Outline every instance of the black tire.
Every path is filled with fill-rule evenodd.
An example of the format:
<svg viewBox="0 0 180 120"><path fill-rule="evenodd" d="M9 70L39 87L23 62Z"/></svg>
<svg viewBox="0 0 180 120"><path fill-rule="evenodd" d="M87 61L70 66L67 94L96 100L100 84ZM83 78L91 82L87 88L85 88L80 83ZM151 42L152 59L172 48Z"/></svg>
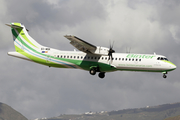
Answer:
<svg viewBox="0 0 180 120"><path fill-rule="evenodd" d="M105 76L105 72L101 72L97 75L101 78L104 78Z"/></svg>
<svg viewBox="0 0 180 120"><path fill-rule="evenodd" d="M167 77L164 73L163 78L167 78Z"/></svg>
<svg viewBox="0 0 180 120"><path fill-rule="evenodd" d="M89 72L91 75L95 75L96 73L96 69L95 68L91 68Z"/></svg>

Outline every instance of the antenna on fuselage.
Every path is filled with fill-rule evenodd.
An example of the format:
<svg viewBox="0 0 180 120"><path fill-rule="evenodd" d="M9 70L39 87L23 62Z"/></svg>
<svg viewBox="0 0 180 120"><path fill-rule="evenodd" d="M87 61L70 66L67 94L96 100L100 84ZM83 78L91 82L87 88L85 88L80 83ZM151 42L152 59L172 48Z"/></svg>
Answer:
<svg viewBox="0 0 180 120"><path fill-rule="evenodd" d="M131 49L131 46L128 50L128 47L126 47L126 53L130 53Z"/></svg>
<svg viewBox="0 0 180 120"><path fill-rule="evenodd" d="M156 53L154 52L155 57L156 55Z"/></svg>

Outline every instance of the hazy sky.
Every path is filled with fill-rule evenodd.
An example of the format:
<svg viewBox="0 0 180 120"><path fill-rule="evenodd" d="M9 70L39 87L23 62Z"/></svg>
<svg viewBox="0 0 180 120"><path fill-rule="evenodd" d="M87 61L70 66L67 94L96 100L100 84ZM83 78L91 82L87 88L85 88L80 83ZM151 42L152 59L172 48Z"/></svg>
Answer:
<svg viewBox="0 0 180 120"><path fill-rule="evenodd" d="M180 102L180 76L179 72L180 60L180 0L75 0L0 0L0 59L0 101L9 105L21 113L29 119L58 116L61 114L69 114L82 113L90 111L105 111L118 110L130 108L136 108L176 102ZM126 47L131 48L131 52L136 53L160 54L165 56L172 62L177 65L177 69L169 73L167 79L163 79L162 74L158 73L128 72L122 71L107 73L104 79L99 79L97 75L95 76L90 75L88 71L52 68L16 58L7 55L7 51L15 51L11 32L9 27L4 24L13 22L22 22L29 30L29 34L38 42L43 45L62 50L74 50L73 46L69 44L69 40L62 36L68 34L75 35L92 44L107 47L109 47L109 41L115 41L114 48L116 52L126 52Z"/></svg>

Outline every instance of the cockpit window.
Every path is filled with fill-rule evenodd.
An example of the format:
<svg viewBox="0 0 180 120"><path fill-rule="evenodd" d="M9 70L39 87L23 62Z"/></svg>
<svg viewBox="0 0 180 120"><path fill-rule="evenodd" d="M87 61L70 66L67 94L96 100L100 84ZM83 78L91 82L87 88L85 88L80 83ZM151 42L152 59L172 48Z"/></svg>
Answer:
<svg viewBox="0 0 180 120"><path fill-rule="evenodd" d="M168 61L168 59L166 58L163 59Z"/></svg>
<svg viewBox="0 0 180 120"><path fill-rule="evenodd" d="M168 59L167 58L159 57L158 56L157 60L164 60L168 61Z"/></svg>

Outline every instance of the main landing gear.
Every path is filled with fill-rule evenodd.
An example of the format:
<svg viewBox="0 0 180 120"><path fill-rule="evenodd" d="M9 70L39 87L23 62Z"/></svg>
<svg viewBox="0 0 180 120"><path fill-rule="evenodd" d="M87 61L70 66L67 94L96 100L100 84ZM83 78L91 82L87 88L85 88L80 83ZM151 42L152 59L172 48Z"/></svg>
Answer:
<svg viewBox="0 0 180 120"><path fill-rule="evenodd" d="M105 76L105 72L101 72L97 75L101 78L104 78Z"/></svg>
<svg viewBox="0 0 180 120"><path fill-rule="evenodd" d="M166 76L167 72L163 72L163 78L167 78L167 74Z"/></svg>
<svg viewBox="0 0 180 120"><path fill-rule="evenodd" d="M99 78L104 78L105 76L105 72L101 72L99 71L99 68L95 67L92 67L89 71L89 72L91 75L95 75L97 73L95 72L99 72L101 73L98 74Z"/></svg>
<svg viewBox="0 0 180 120"><path fill-rule="evenodd" d="M91 68L89 72L91 75L95 75L97 70L97 69L93 67L94 68Z"/></svg>

